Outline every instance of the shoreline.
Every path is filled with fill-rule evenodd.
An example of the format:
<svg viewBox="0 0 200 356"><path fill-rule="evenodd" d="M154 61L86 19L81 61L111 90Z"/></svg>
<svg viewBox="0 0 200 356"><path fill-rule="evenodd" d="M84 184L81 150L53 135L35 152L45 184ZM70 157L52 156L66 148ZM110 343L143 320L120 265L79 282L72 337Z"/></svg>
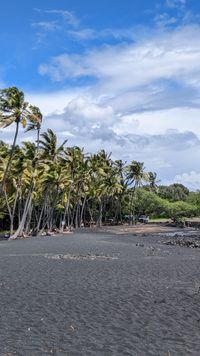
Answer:
<svg viewBox="0 0 200 356"><path fill-rule="evenodd" d="M93 233L102 234L125 235L153 235L169 233L173 234L180 233L183 235L193 234L195 231L198 235L198 230L200 233L200 229L195 227L186 227L182 228L169 225L171 224L161 223L147 223L149 224L125 225L104 225L100 227L95 226L91 227L83 227L76 229L71 230L73 231L55 232L51 232L45 235L38 235L39 238L53 236L53 237L60 236L67 236L71 234L78 233L85 233L89 234ZM7 234L0 234L0 240L12 240ZM24 240L35 237L31 235L30 236L20 237L13 240L16 240Z"/></svg>

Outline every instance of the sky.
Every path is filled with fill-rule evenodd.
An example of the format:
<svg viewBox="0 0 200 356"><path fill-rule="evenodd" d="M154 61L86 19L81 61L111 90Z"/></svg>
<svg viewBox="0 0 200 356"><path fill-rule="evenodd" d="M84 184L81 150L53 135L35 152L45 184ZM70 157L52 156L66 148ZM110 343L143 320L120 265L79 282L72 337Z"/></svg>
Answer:
<svg viewBox="0 0 200 356"><path fill-rule="evenodd" d="M43 114L43 130L50 128L55 131L60 142L67 138L69 146L78 145L85 148L85 152L93 152L103 148L112 154L113 159L121 159L127 162L138 160L144 162L146 169L157 172L161 184L182 183L194 190L200 188L200 2L196 0L44 0L8 0L2 2L0 16L0 88L15 86L24 91L26 98L31 104L39 106ZM15 127L12 126L5 130L0 130L0 138L11 143ZM26 133L20 132L19 141L34 139L34 133Z"/></svg>

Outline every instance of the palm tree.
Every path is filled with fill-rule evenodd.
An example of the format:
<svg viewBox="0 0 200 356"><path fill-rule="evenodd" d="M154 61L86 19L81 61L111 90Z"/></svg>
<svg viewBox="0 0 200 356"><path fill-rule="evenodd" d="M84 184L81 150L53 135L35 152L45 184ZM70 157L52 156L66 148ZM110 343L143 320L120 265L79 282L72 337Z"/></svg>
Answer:
<svg viewBox="0 0 200 356"><path fill-rule="evenodd" d="M155 172L150 172L152 171L148 172L148 177L150 189L153 192L157 192L157 183L161 182L158 180L157 179L157 173Z"/></svg>
<svg viewBox="0 0 200 356"><path fill-rule="evenodd" d="M116 220L121 222L122 220L122 201L126 191L127 187L127 182L125 181L124 172L126 161L125 163L121 160L116 160L114 161L114 165L115 175L117 176L118 184L121 186L119 194L118 192L118 197L117 202L118 202L115 214L115 218Z"/></svg>
<svg viewBox="0 0 200 356"><path fill-rule="evenodd" d="M41 170L42 176L42 180L41 180L44 190L44 195L42 201L42 207L36 230L36 234L38 233L40 226L41 221L43 216L42 231L48 223L50 229L52 226L55 208L58 201L61 181L63 177L62 174L63 169L62 164L64 153L64 146L67 141L66 139L59 147L57 141L57 137L50 128L46 132L42 133L41 138L39 141L40 145L40 151L39 155L40 163L37 170ZM48 201L49 202L47 211L45 216L44 208Z"/></svg>
<svg viewBox="0 0 200 356"><path fill-rule="evenodd" d="M37 148L35 144L30 142L24 142L22 147L21 150L22 158L20 164L21 162L22 167L21 184L21 188L23 192L23 206L22 213L20 217L19 222L17 229L13 235L11 235L11 239L15 239L19 236L21 236L24 230L24 227L27 220L27 216L30 215L30 211L32 211L32 206L33 190L35 185L35 181L37 178L36 174L35 169L36 156Z"/></svg>
<svg viewBox="0 0 200 356"><path fill-rule="evenodd" d="M55 133L50 129L47 129L47 132L42 133L41 135L42 139L39 141L41 150L41 158L42 158L46 161L56 161L62 155L64 151L64 147L67 141L67 138L58 148L57 145L57 137Z"/></svg>
<svg viewBox="0 0 200 356"><path fill-rule="evenodd" d="M126 175L126 179L129 185L130 185L134 184L134 188L135 188L141 185L143 181L147 181L148 179L148 173L145 172L145 170L144 163L133 160L127 167L126 170L127 174Z"/></svg>
<svg viewBox="0 0 200 356"><path fill-rule="evenodd" d="M133 215L133 201L136 188L140 186L140 184L141 186L143 181L148 181L149 179L148 173L145 172L145 170L144 163L133 160L126 168L126 180L128 184L133 186L131 190L131 196L130 205L131 215Z"/></svg>
<svg viewBox="0 0 200 356"><path fill-rule="evenodd" d="M0 128L5 128L9 126L13 123L17 124L16 125L15 133L11 149L9 154L9 158L5 169L0 188L0 192L2 192L7 176L10 166L14 152L16 144L19 128L20 122L24 128L27 122L26 116L28 113L28 103L24 99L24 93L15 87L9 87L11 88L4 89L0 91Z"/></svg>
<svg viewBox="0 0 200 356"><path fill-rule="evenodd" d="M41 112L39 108L35 106L29 105L29 112L28 119L29 121L28 126L26 130L27 131L33 130L37 130L37 152L39 149L39 147L40 131L43 117Z"/></svg>

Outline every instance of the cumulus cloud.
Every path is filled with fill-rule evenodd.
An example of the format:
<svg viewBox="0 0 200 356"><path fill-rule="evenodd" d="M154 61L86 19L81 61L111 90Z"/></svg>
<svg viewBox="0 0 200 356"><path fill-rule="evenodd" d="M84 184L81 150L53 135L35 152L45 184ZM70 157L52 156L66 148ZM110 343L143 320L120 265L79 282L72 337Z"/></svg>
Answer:
<svg viewBox="0 0 200 356"><path fill-rule="evenodd" d="M119 157L125 160L137 159L144 161L148 165L149 169L157 169L159 173L165 171L168 176L172 177L180 171L180 166L176 164L177 160L181 160L181 165L182 169L191 168L197 158L200 151L200 142L198 136L192 132L186 124L183 130L165 128L156 132L155 130L146 130L145 125L141 127L141 121L132 118L132 122L125 123L126 130L118 128L124 124L126 117L116 115L111 107L98 104L93 102L88 98L78 97L69 102L61 114L50 115L46 118L45 127L55 127L59 137L63 139L65 135L69 138L69 143L73 145L77 143L86 148L87 151L94 151L103 147L109 151L112 151L115 158Z"/></svg>
<svg viewBox="0 0 200 356"><path fill-rule="evenodd" d="M171 115L171 122L163 119L157 120L159 116L154 118L156 112L152 112L149 116L145 118L123 114L119 115L112 106L96 101L89 95L81 96L79 92L70 96L68 92L61 92L58 96L51 94L38 94L38 97L30 93L27 97L31 102L39 105L38 101L39 97L44 106L53 101L54 105L48 111L44 118L42 130L44 131L49 127L55 131L60 142L67 138L69 146L78 145L85 148L86 152L94 152L103 148L108 152L112 152L113 159L121 158L125 161L130 161L134 159L145 162L147 170L156 171L163 184L178 180L184 173L194 170L199 159L200 149L200 140L198 135L193 132L198 122L198 117L190 122L186 119L189 115L189 110L185 115L185 120L182 120L182 128L177 129L181 121L181 111L179 116L180 122L176 121L177 112L172 110ZM14 126L12 126L1 132L1 137L11 144L14 133ZM24 135L21 129L18 142L30 139L34 140L36 139L34 131ZM192 183L183 176L182 183L193 188ZM174 129L170 128L175 120ZM166 117L169 117L169 112L165 112ZM158 120L161 125L157 127ZM59 111L54 109L61 107Z"/></svg>
<svg viewBox="0 0 200 356"><path fill-rule="evenodd" d="M105 124L107 128L114 123L115 118L112 107L106 106L101 106L93 102L89 101L89 99L84 97L76 97L68 103L61 114L49 115L47 122L45 126L50 123L52 127L54 121L57 125L59 120L59 131L65 129L73 135L80 135L84 134L87 140L88 135L92 132L101 127Z"/></svg>
<svg viewBox="0 0 200 356"><path fill-rule="evenodd" d="M180 183L186 186L191 187L189 188L195 191L195 190L199 190L200 174L200 172L192 171L188 173L186 173L180 174L175 176L174 179L177 183ZM173 182L169 182L169 184L171 183Z"/></svg>

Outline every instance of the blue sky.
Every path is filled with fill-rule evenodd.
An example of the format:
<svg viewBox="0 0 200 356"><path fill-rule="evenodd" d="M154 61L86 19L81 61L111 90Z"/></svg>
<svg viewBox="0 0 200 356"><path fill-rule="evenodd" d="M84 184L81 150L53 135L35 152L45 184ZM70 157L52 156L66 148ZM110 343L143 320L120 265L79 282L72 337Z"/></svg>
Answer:
<svg viewBox="0 0 200 356"><path fill-rule="evenodd" d="M70 145L79 144L89 151L93 151L103 147L113 153L113 157L128 160L137 159L145 162L147 169L156 170L163 183L179 181L195 189L200 189L200 169L198 164L200 153L200 33L200 2L195 0L126 0L122 1L112 0L45 0L39 1L9 0L1 4L0 23L0 86L5 87L15 85L24 90L28 100L34 104L40 106L44 114L44 129L50 127L56 131L60 140L67 137ZM1 137L10 142L13 132L13 127L0 133ZM21 133L20 139L31 139L30 135Z"/></svg>

